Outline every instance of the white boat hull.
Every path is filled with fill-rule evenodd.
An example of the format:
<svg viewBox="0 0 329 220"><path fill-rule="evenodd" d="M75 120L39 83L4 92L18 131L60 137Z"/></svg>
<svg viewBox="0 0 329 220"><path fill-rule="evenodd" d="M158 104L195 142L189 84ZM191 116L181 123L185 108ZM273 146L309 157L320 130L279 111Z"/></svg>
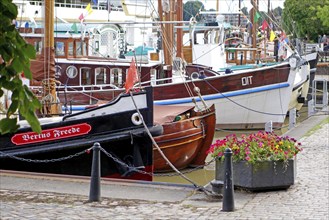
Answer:
<svg viewBox="0 0 329 220"><path fill-rule="evenodd" d="M264 129L266 123L272 123L273 126L280 126L283 124L287 114L292 93L293 85L297 70L291 70L287 83L273 84L272 85L225 93L219 93L211 95L203 95L204 102L209 106L214 103L216 112L216 127L226 129ZM173 99L169 100L154 101L154 103L159 105L181 103L180 105L194 105L194 102L187 102L182 99ZM198 97L194 97L197 101L198 107L202 108L202 101Z"/></svg>
<svg viewBox="0 0 329 220"><path fill-rule="evenodd" d="M302 65L299 69L299 70L296 74L294 85L289 105L289 110L294 109L295 107L298 112L307 101L307 97L310 85L310 67L307 63L307 65Z"/></svg>

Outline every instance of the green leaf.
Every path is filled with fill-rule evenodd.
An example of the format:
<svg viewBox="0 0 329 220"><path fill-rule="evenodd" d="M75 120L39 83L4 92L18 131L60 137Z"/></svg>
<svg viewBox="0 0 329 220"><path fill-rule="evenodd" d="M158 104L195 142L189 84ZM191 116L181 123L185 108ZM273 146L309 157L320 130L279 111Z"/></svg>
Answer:
<svg viewBox="0 0 329 220"><path fill-rule="evenodd" d="M36 55L34 47L26 43L12 23L12 22L17 16L17 6L10 0L0 0L0 15L1 19L0 28L0 53L3 61L0 65L0 97L4 94L3 88L13 92L11 98L12 102L7 111L7 118L1 120L0 127L0 133L7 133L17 131L17 119L9 118L18 111L28 120L34 131L42 131L39 122L35 113L36 109L41 107L41 104L31 91L25 86L23 86L20 76L22 69L26 77L30 79L32 78L32 74L30 70L30 59L34 59Z"/></svg>
<svg viewBox="0 0 329 220"><path fill-rule="evenodd" d="M13 100L19 100L19 93L20 93L18 88L14 89L16 90L12 90L13 92L11 98Z"/></svg>
<svg viewBox="0 0 329 220"><path fill-rule="evenodd" d="M14 58L11 64L11 66L15 71L20 73L21 71L22 73L23 66L21 64L20 60L18 58Z"/></svg>
<svg viewBox="0 0 329 220"><path fill-rule="evenodd" d="M4 10L3 13L5 16L11 19L12 19L12 20L17 18L17 6L11 2L9 2L2 0L4 5L3 6L2 10Z"/></svg>
<svg viewBox="0 0 329 220"><path fill-rule="evenodd" d="M27 56L31 59L35 59L36 57L36 52L34 46L33 46L30 44L25 44L22 49L23 49Z"/></svg>
<svg viewBox="0 0 329 220"><path fill-rule="evenodd" d="M25 84L24 87L26 93L29 98L30 103L33 108L39 109L41 108L41 104L40 102L35 96L29 89Z"/></svg>
<svg viewBox="0 0 329 220"><path fill-rule="evenodd" d="M23 66L23 70L25 78L30 79L31 81L32 77L32 73L29 67Z"/></svg>
<svg viewBox="0 0 329 220"><path fill-rule="evenodd" d="M7 111L7 115L8 117L16 113L17 110L19 105L19 101L17 100L12 100L12 101Z"/></svg>
<svg viewBox="0 0 329 220"><path fill-rule="evenodd" d="M1 120L0 121L0 134L3 134L1 135L15 131L20 127L17 124L17 118L5 118Z"/></svg>
<svg viewBox="0 0 329 220"><path fill-rule="evenodd" d="M39 120L38 120L36 115L36 113L30 110L26 112L27 113L23 115L28 122L31 126L31 127L34 132L41 133L41 128Z"/></svg>

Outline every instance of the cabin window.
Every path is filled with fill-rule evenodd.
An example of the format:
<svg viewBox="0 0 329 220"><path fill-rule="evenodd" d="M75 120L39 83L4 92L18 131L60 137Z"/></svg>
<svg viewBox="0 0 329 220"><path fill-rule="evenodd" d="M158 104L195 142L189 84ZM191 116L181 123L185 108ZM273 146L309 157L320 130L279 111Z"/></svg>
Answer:
<svg viewBox="0 0 329 220"><path fill-rule="evenodd" d="M68 47L68 54L69 56L73 56L74 55L73 50L74 52L73 43L74 42L69 42Z"/></svg>
<svg viewBox="0 0 329 220"><path fill-rule="evenodd" d="M76 56L82 56L82 42L78 41L76 43Z"/></svg>
<svg viewBox="0 0 329 220"><path fill-rule="evenodd" d="M81 80L80 83L82 85L91 85L91 69L89 68L81 68L80 71Z"/></svg>
<svg viewBox="0 0 329 220"><path fill-rule="evenodd" d="M55 54L58 56L64 56L65 54L65 46L64 42L56 42L55 47Z"/></svg>
<svg viewBox="0 0 329 220"><path fill-rule="evenodd" d="M95 69L96 81L95 83L96 85L101 84L106 84L106 68L102 68L100 67Z"/></svg>
<svg viewBox="0 0 329 220"><path fill-rule="evenodd" d="M82 42L83 49L82 47L83 51L82 49L83 56L87 56L87 43L86 42Z"/></svg>
<svg viewBox="0 0 329 220"><path fill-rule="evenodd" d="M157 78L157 74L156 76L157 72L156 69L151 69L150 72L150 79L152 87L154 85L156 85Z"/></svg>
<svg viewBox="0 0 329 220"><path fill-rule="evenodd" d="M98 52L99 50L99 41L95 41L95 51Z"/></svg>
<svg viewBox="0 0 329 220"><path fill-rule="evenodd" d="M42 41L35 41L34 44L35 49L37 54L41 54L42 45Z"/></svg>
<svg viewBox="0 0 329 220"><path fill-rule="evenodd" d="M110 70L110 84L112 84L118 87L122 87L122 69L118 68L114 68Z"/></svg>
<svg viewBox="0 0 329 220"><path fill-rule="evenodd" d="M76 67L71 65L72 66L67 67L66 72L67 77L72 79L76 77L78 73L78 71Z"/></svg>

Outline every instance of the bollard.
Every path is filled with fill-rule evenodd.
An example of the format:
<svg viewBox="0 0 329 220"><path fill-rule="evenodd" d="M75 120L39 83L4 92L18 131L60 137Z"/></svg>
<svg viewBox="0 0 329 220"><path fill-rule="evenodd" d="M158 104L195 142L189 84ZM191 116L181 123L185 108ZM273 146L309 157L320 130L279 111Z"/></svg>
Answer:
<svg viewBox="0 0 329 220"><path fill-rule="evenodd" d="M100 200L100 144L96 142L93 146L93 157L92 161L91 180L90 187L89 202L101 201Z"/></svg>
<svg viewBox="0 0 329 220"><path fill-rule="evenodd" d="M212 187L212 191L213 193L218 195L222 195L223 183L223 177L221 181L221 172L222 168L220 160L219 162L220 158L216 158L215 165L215 179L210 182L210 183Z"/></svg>
<svg viewBox="0 0 329 220"><path fill-rule="evenodd" d="M224 171L225 173L223 191L223 202L222 211L228 211L226 212L233 211L234 211L234 189L233 176L232 157L232 150L229 148L227 148L224 153L225 158L224 163Z"/></svg>
<svg viewBox="0 0 329 220"><path fill-rule="evenodd" d="M308 117L313 116L315 113L314 104L313 99L312 99L308 101Z"/></svg>
<svg viewBox="0 0 329 220"><path fill-rule="evenodd" d="M296 113L296 108L292 108L294 109L289 110L289 130L295 127L296 123L296 117L297 111Z"/></svg>

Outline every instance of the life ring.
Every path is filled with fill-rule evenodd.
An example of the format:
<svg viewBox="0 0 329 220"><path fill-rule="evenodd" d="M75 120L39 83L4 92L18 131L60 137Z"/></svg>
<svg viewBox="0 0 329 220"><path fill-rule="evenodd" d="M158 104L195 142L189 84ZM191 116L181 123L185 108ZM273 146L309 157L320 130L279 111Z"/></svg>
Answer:
<svg viewBox="0 0 329 220"><path fill-rule="evenodd" d="M193 80L194 79L198 79L199 77L199 73L195 72L194 71L191 75L191 79Z"/></svg>
<svg viewBox="0 0 329 220"><path fill-rule="evenodd" d="M134 125L141 125L142 123L142 116L140 116L137 112L135 113L131 116L131 120Z"/></svg>

